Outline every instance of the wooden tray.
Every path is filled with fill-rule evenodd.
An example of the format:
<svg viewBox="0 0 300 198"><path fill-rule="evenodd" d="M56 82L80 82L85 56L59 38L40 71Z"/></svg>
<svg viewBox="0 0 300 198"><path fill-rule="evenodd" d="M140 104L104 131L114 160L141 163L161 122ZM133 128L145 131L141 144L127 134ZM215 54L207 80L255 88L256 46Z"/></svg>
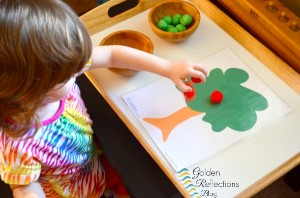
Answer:
<svg viewBox="0 0 300 198"><path fill-rule="evenodd" d="M221 11L213 4L209 1L205 0L201 1L195 0L191 0L209 20L206 24L219 32L222 30L224 38L215 38L220 39L220 46L227 42L235 48L238 54L257 66L255 70L261 78L273 78L272 83L268 81L269 85L295 109L295 114L291 116L299 116L300 107L300 103L296 101L300 93L300 75L281 59L277 56ZM121 98L123 94L149 83L158 78L157 76L142 72L132 78L126 78L113 75L106 70L96 71L85 72L87 76L98 90L151 156L179 190L186 197L190 195L179 181L175 173L170 167L157 148L140 125L124 103ZM81 17L91 35L94 45L97 45L102 38L113 31L126 28L133 29L146 33L149 37L153 39L155 54L168 58L173 58L177 55L172 56L163 49L179 50L179 45L182 50L180 54L183 58L189 56L196 58L198 52L203 57L215 52L216 48L207 44L201 43L206 46L199 45L199 41L195 42L187 41L189 45L197 44L198 46L185 46L188 44L181 44L174 47L152 35L150 29L139 26L142 24L131 24L137 22L141 22L136 17L145 17L145 13L156 1L147 0L141 1L133 8L113 17L108 17L108 12L111 7L123 2L122 0L112 0L89 12ZM253 177L247 183L242 192L238 193L237 197L249 197L251 196L278 178L300 163L299 144L293 137L289 142L276 148L274 146L274 152L279 152L280 160L270 166L258 166L261 170L258 177L252 181ZM230 154L213 159L210 164L218 164L226 157L235 159L241 156L234 151ZM234 175L248 171L234 166L227 171L234 171ZM255 160L264 160L262 156L271 157L268 153L261 152L255 158ZM280 152L282 147L291 147L290 151ZM260 144L255 141L263 141L266 137L260 137L261 139L254 140L256 146ZM277 139L271 142L272 146L278 140L283 141L278 134ZM247 151L251 154L251 145ZM114 77L114 82L109 81ZM293 149L298 149L298 154ZM250 169L256 169L253 165ZM296 136L299 133L292 133ZM274 82L279 82L275 86Z"/></svg>

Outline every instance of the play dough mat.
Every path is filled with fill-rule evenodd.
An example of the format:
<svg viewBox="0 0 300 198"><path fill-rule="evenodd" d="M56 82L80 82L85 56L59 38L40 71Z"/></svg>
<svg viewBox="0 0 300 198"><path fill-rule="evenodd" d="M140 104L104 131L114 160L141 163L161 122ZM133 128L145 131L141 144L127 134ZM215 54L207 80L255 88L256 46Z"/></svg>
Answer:
<svg viewBox="0 0 300 198"><path fill-rule="evenodd" d="M263 133L265 127L272 125L292 111L268 86L251 71L248 66L228 48L198 62L208 69L207 83L202 83L187 79L194 91L190 96L185 95L177 89L175 85L169 80L164 78L124 95L123 99L158 147L163 154L177 172L183 169L208 158L221 151L237 143L241 143L246 136L252 135L258 132Z"/></svg>

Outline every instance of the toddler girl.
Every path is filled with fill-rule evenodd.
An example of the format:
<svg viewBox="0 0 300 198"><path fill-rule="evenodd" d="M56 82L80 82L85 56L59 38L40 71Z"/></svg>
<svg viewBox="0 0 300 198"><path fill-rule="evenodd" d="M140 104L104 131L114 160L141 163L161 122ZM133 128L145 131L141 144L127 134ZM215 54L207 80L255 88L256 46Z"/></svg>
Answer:
<svg viewBox="0 0 300 198"><path fill-rule="evenodd" d="M119 67L152 72L171 79L184 93L192 89L184 84L184 79L189 76L200 78L205 83L206 72L202 67L191 61L172 62L147 53L123 46L104 46L92 48L90 37L77 16L62 0L0 0L0 119L0 169L1 179L12 187L14 196L23 198L30 197L86 197L90 198L99 197L103 194L106 185L105 174L100 161L100 152L93 140L92 122L90 119L80 95L80 91L75 82L76 77L88 69L110 67Z"/></svg>

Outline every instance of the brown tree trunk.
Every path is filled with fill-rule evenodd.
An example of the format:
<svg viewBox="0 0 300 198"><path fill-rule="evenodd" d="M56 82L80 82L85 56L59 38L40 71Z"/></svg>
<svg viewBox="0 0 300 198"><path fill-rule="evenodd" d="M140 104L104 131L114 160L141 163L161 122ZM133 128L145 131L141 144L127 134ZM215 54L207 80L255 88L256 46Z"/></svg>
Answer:
<svg viewBox="0 0 300 198"><path fill-rule="evenodd" d="M160 118L144 118L143 120L157 127L161 130L163 138L163 141L166 141L168 137L174 128L182 122L194 116L201 114L203 112L198 112L193 110L187 106L185 106L172 114L166 117Z"/></svg>

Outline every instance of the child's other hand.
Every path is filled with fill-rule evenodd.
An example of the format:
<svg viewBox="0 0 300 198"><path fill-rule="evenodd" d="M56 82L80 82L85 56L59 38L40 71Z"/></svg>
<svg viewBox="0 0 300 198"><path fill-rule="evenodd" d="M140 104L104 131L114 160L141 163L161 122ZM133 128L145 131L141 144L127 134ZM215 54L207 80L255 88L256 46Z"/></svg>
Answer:
<svg viewBox="0 0 300 198"><path fill-rule="evenodd" d="M205 83L207 74L207 72L204 67L192 61L183 61L179 62L176 62L172 64L171 70L169 74L169 78L175 83L182 92L188 92L192 91L192 88L191 87L186 85L185 82L186 78L190 77L199 78L201 79L201 83Z"/></svg>

